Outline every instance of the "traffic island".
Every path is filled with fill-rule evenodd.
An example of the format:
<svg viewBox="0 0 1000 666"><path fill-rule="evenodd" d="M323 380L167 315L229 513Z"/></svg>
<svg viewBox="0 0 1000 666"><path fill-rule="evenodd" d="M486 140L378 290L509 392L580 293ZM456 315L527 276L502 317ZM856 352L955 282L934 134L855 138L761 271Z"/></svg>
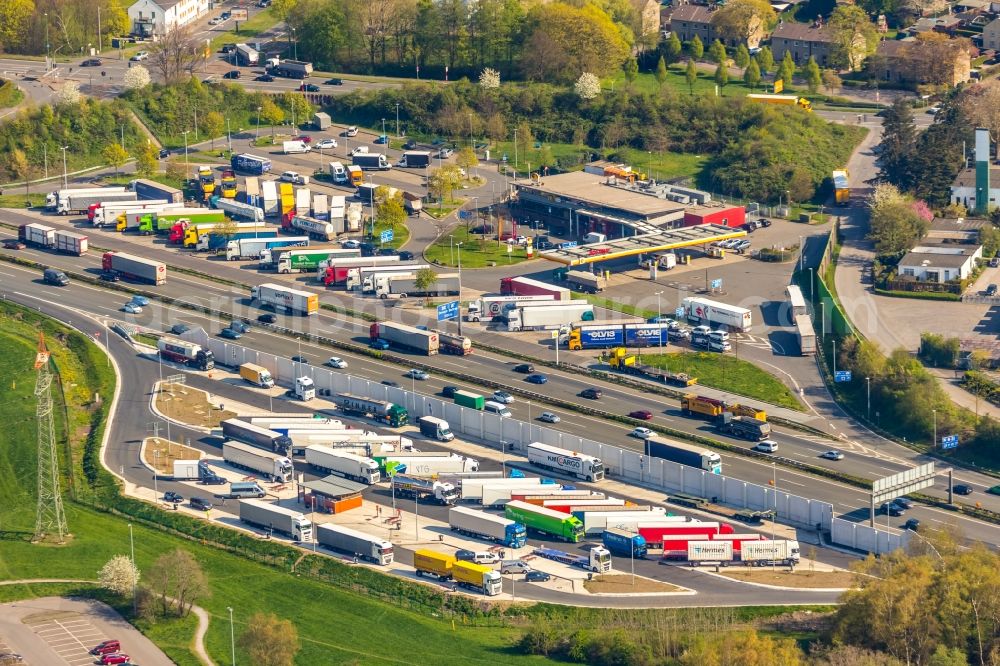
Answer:
<svg viewBox="0 0 1000 666"><path fill-rule="evenodd" d="M203 428L214 428L219 427L221 421L237 417L236 413L230 410L220 409L221 405L213 404L209 399L209 395L204 391L192 388L182 384L171 384L163 383L159 388L154 398L154 404L155 410L169 420Z"/></svg>
<svg viewBox="0 0 1000 666"><path fill-rule="evenodd" d="M601 574L583 582L584 589L591 594L655 594L691 592L685 588L641 576L635 576L628 574Z"/></svg>
<svg viewBox="0 0 1000 666"><path fill-rule="evenodd" d="M768 567L750 568L723 568L717 574L736 581L771 587L822 590L845 590L855 587L855 576L852 572L843 570L812 570L801 566L792 571L784 567L772 568Z"/></svg>
<svg viewBox="0 0 1000 666"><path fill-rule="evenodd" d="M180 460L200 460L203 454L198 450L164 438L156 437L149 437L144 440L142 446L143 461L149 467L156 470L158 474L170 476L174 473L173 462Z"/></svg>

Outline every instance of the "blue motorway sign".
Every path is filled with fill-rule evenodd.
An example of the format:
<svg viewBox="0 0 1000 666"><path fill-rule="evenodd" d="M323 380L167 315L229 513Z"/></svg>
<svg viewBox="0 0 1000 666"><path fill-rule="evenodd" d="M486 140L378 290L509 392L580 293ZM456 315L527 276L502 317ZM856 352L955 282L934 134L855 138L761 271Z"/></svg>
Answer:
<svg viewBox="0 0 1000 666"><path fill-rule="evenodd" d="M835 382L850 382L852 379L852 371L836 371L835 376Z"/></svg>
<svg viewBox="0 0 1000 666"><path fill-rule="evenodd" d="M388 229L390 230L385 230L380 233L380 242L383 243L391 242L394 238L394 233L392 229Z"/></svg>
<svg viewBox="0 0 1000 666"><path fill-rule="evenodd" d="M716 279L711 281L711 288L714 289L721 289L722 285L722 279Z"/></svg>
<svg viewBox="0 0 1000 666"><path fill-rule="evenodd" d="M444 321L452 319L457 319L459 316L459 301L454 301L442 304L437 307L437 321Z"/></svg>
<svg viewBox="0 0 1000 666"><path fill-rule="evenodd" d="M471 219L472 217L472 213L471 211L463 210L459 210L458 213L459 219Z"/></svg>
<svg viewBox="0 0 1000 666"><path fill-rule="evenodd" d="M674 312L676 318L681 318L685 316L685 309L682 307L677 307Z"/></svg>
<svg viewBox="0 0 1000 666"><path fill-rule="evenodd" d="M949 435L941 438L941 449L953 449L958 447L959 443L959 439L957 435Z"/></svg>

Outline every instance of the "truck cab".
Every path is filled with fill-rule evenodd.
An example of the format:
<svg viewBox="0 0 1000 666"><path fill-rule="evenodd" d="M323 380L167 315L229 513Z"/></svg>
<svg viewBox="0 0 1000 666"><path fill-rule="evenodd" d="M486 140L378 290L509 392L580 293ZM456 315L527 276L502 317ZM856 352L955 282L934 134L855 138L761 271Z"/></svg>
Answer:
<svg viewBox="0 0 1000 666"><path fill-rule="evenodd" d="M306 401L314 399L316 396L316 391L314 381L309 377L298 377L295 379L294 396L300 400Z"/></svg>

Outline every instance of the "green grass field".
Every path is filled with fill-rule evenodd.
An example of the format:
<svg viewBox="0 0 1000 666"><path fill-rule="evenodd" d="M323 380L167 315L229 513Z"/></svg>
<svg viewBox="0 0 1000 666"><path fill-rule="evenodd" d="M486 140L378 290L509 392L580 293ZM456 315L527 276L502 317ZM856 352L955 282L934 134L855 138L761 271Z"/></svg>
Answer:
<svg viewBox="0 0 1000 666"><path fill-rule="evenodd" d="M441 237L426 249L424 255L430 261L444 266L457 267L459 251L455 244L462 243L461 252L461 264L463 268L484 268L492 261L498 265L512 265L527 260L526 251L523 246L515 246L509 255L507 251L508 243L496 241L495 236L484 239L479 235L467 233L466 226L458 226L451 234Z"/></svg>
<svg viewBox="0 0 1000 666"><path fill-rule="evenodd" d="M10 188L0 195L0 208L10 208L21 209L26 208L25 202L29 202L32 207L44 206L46 197L45 193L31 193L25 194L22 188ZM16 189L22 189L19 194Z"/></svg>
<svg viewBox="0 0 1000 666"><path fill-rule="evenodd" d="M642 363L676 372L683 372L698 378L699 384L729 391L740 395L765 401L769 403L802 411L802 406L790 390L774 376L749 362L738 359L734 356L701 352L694 353L642 354Z"/></svg>

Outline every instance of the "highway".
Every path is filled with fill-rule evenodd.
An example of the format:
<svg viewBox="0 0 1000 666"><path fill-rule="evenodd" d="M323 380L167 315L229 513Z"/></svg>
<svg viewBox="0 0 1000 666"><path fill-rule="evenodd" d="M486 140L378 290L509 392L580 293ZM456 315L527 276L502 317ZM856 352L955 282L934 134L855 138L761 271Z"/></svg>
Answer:
<svg viewBox="0 0 1000 666"><path fill-rule="evenodd" d="M572 595L533 585L521 584L516 587L517 598L587 606L644 607L738 606L750 604L835 603L840 593L808 590L791 591L752 587L695 571L660 565L653 559L634 562L636 574L698 590L696 595L671 597L602 598ZM160 374L156 360L137 355L130 345L113 333L108 341L108 348L115 360L121 383L119 401L110 421L109 445L104 453L104 464L133 483L148 488L154 486L150 471L139 462L139 442L151 433L151 424L156 418L149 409L151 389ZM78 284L58 293L48 293L46 301L18 292L8 292L5 296L70 324L95 337L103 316L87 317L77 305L93 296ZM223 382L213 381L198 373L187 373L187 384L208 390L217 396L237 400L266 410L269 405L266 395ZM191 445L214 455L219 455L219 440L175 424L170 427L172 440L190 439ZM186 497L197 496L218 502L208 490L193 493L190 486L161 479L157 484L160 493L173 489ZM391 507L391 493L380 485L366 493L367 500ZM420 508L421 517L447 522L447 507L425 505ZM844 567L852 559L839 553L820 549L818 558ZM577 547L533 537L529 540L532 545L546 545L572 551ZM412 553L405 547L396 547L396 558L405 563L412 563ZM632 563L627 558L614 558L614 568L619 572L629 571ZM304 411L302 406L283 400L281 411ZM217 506L218 512L232 514L233 504ZM7 266L0 266L5 285L11 276ZM497 463L484 462L484 469L498 469ZM511 580L504 579L505 591L511 592ZM398 505L405 509L409 501L397 500ZM576 484L583 487L598 487L592 484ZM307 478L317 478L312 473L306 473Z"/></svg>
<svg viewBox="0 0 1000 666"><path fill-rule="evenodd" d="M867 495L860 490L792 470L773 466L768 461L723 455L723 473L767 486L774 477L779 488L832 503L837 515L861 522L867 518ZM117 310L125 300L122 295L89 285L75 284L62 288L44 285L35 271L4 263L0 265L0 277L6 297L46 307L48 301L72 304L74 308L101 318L133 319ZM626 426L517 399L511 408L516 418L535 418L544 409L560 414L563 420L558 427L566 431L639 450L642 442L628 437ZM658 414L656 422L697 432L707 432L707 424L664 412L663 404L630 390L608 386L600 404L610 411L650 407ZM330 349L295 340L269 331L255 328L240 342L257 349L289 356L299 352L316 364L331 354ZM1000 546L1000 527L966 518L942 510L920 506L907 513L907 517L917 517L926 525L955 523L968 537ZM212 318L169 306L150 308L134 320L139 324L160 330L180 321L203 326L210 332L221 326ZM434 362L452 370L472 374L465 362L473 358L492 373L485 376L511 377L514 384L521 377L509 371L510 362L502 357L480 354L472 357L436 357ZM348 359L351 374L377 379L390 379L401 383L411 381L402 377L405 368L392 367L362 356L337 351L331 352ZM814 457L825 446L791 433L777 435L784 456ZM840 463L846 471L871 470L883 474L904 469L903 465L850 453ZM552 372L549 383L543 387L548 396L572 400L585 384L575 377ZM434 394L444 385L458 385L481 391L477 383L438 378L433 376L426 382L411 382L421 393ZM364 326L340 319L338 324L321 327L363 339ZM224 297L206 293L206 289L185 277L172 283L183 292L202 291L209 303ZM898 528L906 518L892 518L888 525ZM213 383L213 392L223 393L225 384ZM940 482L932 491L942 497L945 490ZM242 391L239 399L248 402L252 392ZM973 482L962 473L956 475L960 481ZM993 500L992 496L977 494L976 499ZM886 518L880 515L879 524L886 525ZM111 465L128 465L116 459ZM146 432L145 426L132 439ZM149 415L142 419L148 425Z"/></svg>

